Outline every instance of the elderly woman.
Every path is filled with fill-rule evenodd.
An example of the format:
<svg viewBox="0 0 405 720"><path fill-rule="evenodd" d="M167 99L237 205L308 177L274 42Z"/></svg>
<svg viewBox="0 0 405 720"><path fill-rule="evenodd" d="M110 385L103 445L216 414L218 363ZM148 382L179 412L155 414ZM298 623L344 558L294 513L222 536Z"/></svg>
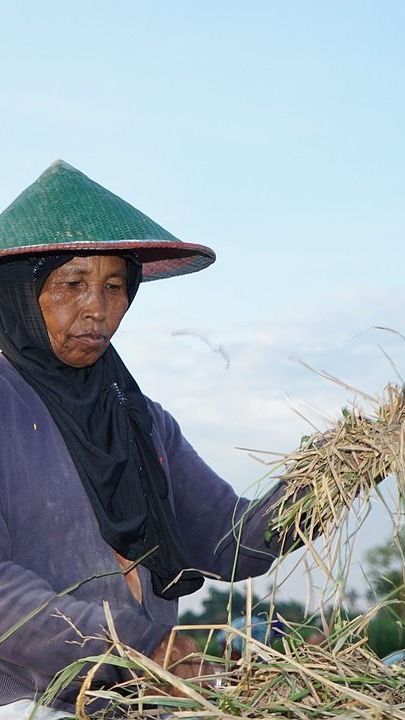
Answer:
<svg viewBox="0 0 405 720"><path fill-rule="evenodd" d="M106 624L102 601L108 601L120 641L161 661L171 627L177 622L177 598L201 588L204 574L228 580L233 573L236 535L242 525L242 541L236 565L235 579L265 573L279 548L265 546L263 507L250 512L248 500L239 498L201 459L182 435L177 423L167 412L144 396L110 342L142 282L195 271L212 263L215 256L209 248L183 243L134 208L62 161L57 161L0 216L0 391L1 395L0 554L0 718L25 718L25 707L42 693L56 672L78 658L103 652L109 646L101 631ZM79 685L73 684L61 692L57 703L41 717L64 717L73 710ZM97 685L108 687L124 678L119 669L105 664L96 675ZM193 647L191 641L178 640L172 652L180 659ZM12 627L41 605L43 609L11 633ZM184 662L176 670L184 677L193 672ZM82 648L75 629L90 638ZM125 575L122 571L141 558L141 563Z"/></svg>

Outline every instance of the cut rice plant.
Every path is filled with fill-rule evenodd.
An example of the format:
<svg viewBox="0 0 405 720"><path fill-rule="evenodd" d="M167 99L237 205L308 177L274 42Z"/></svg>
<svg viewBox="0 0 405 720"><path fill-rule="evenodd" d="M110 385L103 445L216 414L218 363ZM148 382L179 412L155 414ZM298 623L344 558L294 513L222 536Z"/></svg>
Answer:
<svg viewBox="0 0 405 720"><path fill-rule="evenodd" d="M374 412L368 416L355 406L350 409L343 409L341 418L333 428L323 433L319 432L304 437L298 450L284 457L280 464L286 469L278 475L285 485L285 493L269 510L270 517L265 538L269 541L276 532L283 546L287 539L308 544L321 533L326 535L332 529L340 527L357 497L367 502L371 490L375 488L382 479L391 474L396 475L400 499L405 499L405 394L402 387L388 385L381 400L373 398Z"/></svg>
<svg viewBox="0 0 405 720"><path fill-rule="evenodd" d="M286 636L282 652L253 639L247 627L246 632L227 626L204 626L209 634L220 628L232 635L238 634L249 648L242 659L225 670L221 661L213 675L196 678L194 682L182 680L134 650L120 645L111 648L119 654L83 659L93 664L83 681L76 708L77 717L81 720L118 717L130 719L159 717L172 718L232 718L236 716L248 719L270 718L277 720L323 720L339 717L352 720L405 720L405 667L400 665L386 666L366 647L365 627L378 608L374 608L369 613L339 627L321 645L315 646L299 642L295 636ZM114 662L127 667L132 679L109 690L92 688L97 669L102 662ZM79 675L83 669L83 662L75 664L61 673L47 693L46 700L51 700L61 685ZM99 713L92 713L92 704L98 698L108 703L109 708ZM173 633L195 630L201 631L201 627L184 626L173 629ZM201 653L201 673L204 674L204 664L214 659Z"/></svg>

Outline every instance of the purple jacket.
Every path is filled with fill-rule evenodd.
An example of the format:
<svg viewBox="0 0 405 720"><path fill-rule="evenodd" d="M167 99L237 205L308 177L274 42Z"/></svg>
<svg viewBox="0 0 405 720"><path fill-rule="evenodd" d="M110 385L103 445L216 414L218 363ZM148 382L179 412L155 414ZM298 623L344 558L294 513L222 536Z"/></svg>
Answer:
<svg viewBox="0 0 405 720"><path fill-rule="evenodd" d="M122 642L150 655L177 620L177 602L157 598L152 592L149 570L139 567L143 597L142 606L134 600L118 567L113 551L101 538L93 511L59 430L39 397L4 357L0 356L0 636L28 613L46 601L53 599L42 611L0 644L0 705L22 698L32 698L41 694L57 671L81 657L101 653L107 648L103 639L88 640L84 647L68 641L78 640L77 634L60 614L68 618L84 636L99 636L106 624L102 603L105 599L109 602L118 635ZM153 421L153 439L168 477L173 504L180 530L186 540L189 551L188 566L212 572L227 580L231 577L235 552L235 541L231 531L236 519L247 511L250 501L237 498L233 490L206 465L182 435L177 422L157 404L149 401ZM277 546L269 548L264 545L263 504L245 519L242 543L237 562L236 580L266 572L278 550ZM61 694L58 707L72 712L78 685L73 684ZM97 675L98 682L108 686L122 679L119 670L106 666ZM83 580L108 572L118 573L102 578L94 578L64 597L54 598L55 594Z"/></svg>

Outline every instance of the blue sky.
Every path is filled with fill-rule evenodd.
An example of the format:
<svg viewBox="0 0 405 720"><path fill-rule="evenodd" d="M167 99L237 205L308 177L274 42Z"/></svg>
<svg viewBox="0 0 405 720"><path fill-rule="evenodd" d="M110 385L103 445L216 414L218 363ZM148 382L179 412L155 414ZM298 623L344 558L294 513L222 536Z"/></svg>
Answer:
<svg viewBox="0 0 405 720"><path fill-rule="evenodd" d="M403 345L397 338L366 329L381 324L403 330L404 285L403 276L405 122L404 79L404 4L400 1L272 1L96 1L62 3L18 1L0 4L0 65L2 72L0 103L0 206L1 210L54 159L61 157L137 206L184 241L207 244L217 250L217 264L198 275L144 285L117 338L117 347L144 390L171 410L204 458L240 491L258 477L262 468L233 448L239 445L286 451L294 448L307 428L289 405L309 413L308 404L335 418L349 395L308 372L290 357L296 355L372 393L380 392L394 372L378 348L380 342L405 372ZM359 551L390 533L389 520L373 508ZM171 334L184 329L196 330L227 351L231 362L227 371L222 357L196 336Z"/></svg>

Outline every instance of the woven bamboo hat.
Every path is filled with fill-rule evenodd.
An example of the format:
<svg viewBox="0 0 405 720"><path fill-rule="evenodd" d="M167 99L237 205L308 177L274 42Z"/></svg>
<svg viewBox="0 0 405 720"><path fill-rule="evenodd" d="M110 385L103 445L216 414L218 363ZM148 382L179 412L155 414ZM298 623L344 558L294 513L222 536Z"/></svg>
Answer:
<svg viewBox="0 0 405 720"><path fill-rule="evenodd" d="M199 271L214 262L215 254L209 247L182 242L133 206L89 178L80 171L61 160L57 160L31 185L22 192L13 203L0 214L0 257L27 253L84 250L134 250L143 266L142 277L143 281L159 279Z"/></svg>

